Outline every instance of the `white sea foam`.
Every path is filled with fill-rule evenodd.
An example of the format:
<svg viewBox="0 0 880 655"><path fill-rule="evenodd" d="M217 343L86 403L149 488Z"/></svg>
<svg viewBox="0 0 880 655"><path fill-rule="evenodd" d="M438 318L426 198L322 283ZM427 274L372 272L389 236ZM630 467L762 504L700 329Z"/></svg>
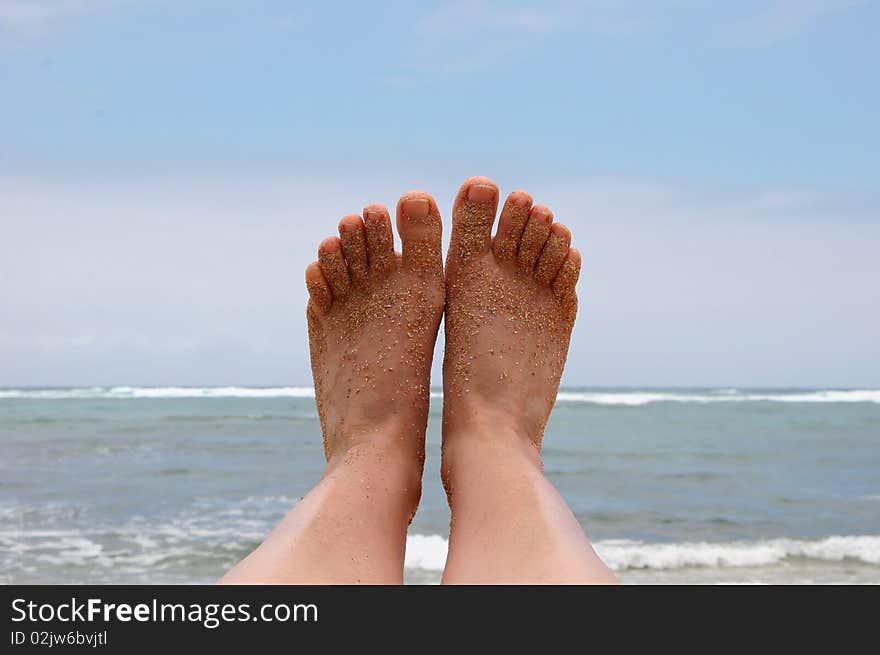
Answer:
<svg viewBox="0 0 880 655"><path fill-rule="evenodd" d="M660 402L705 404L716 403L767 402L792 403L873 403L880 404L880 390L822 390L795 392L741 392L727 389L712 393L696 393L665 391L622 391L590 392L560 391L557 398L559 403L579 403L605 405L639 406Z"/></svg>
<svg viewBox="0 0 880 655"><path fill-rule="evenodd" d="M839 390L781 391L744 391L733 389L721 389L713 391L695 392L666 390L649 391L622 390L590 391L561 390L557 399L559 403L576 403L618 406L639 406L661 402L706 404L713 403L771 402L788 403L869 403L880 404L880 390ZM254 398L314 398L313 387L286 386L282 387L241 387L237 386L215 387L158 387L116 386L106 387L44 389L0 389L0 399L123 399ZM442 392L432 391L431 398L442 398Z"/></svg>
<svg viewBox="0 0 880 655"><path fill-rule="evenodd" d="M880 536L833 536L817 540L777 539L749 542L731 542L723 543L701 542L663 544L624 540L597 542L594 547L603 559L613 570L638 569L675 569L689 567L745 567L768 566L793 558L800 558L823 561L836 561L851 560L869 564L880 565Z"/></svg>
<svg viewBox="0 0 880 655"><path fill-rule="evenodd" d="M430 535L414 534L407 536L406 543L405 568L418 569L433 571L443 571L445 564L448 547L447 539L439 535Z"/></svg>
<svg viewBox="0 0 880 655"><path fill-rule="evenodd" d="M219 522L217 512L189 512L156 524L135 516L122 525L96 525L86 529L29 529L14 525L0 526L0 570L6 569L9 575L0 577L9 581L13 570L22 572L27 566L62 567L68 577L90 579L94 576L109 580L154 579L160 572L167 579L189 579L191 566L201 562L216 568L206 569L198 575L216 575L231 566L263 539L281 512L297 500L289 497L268 497L246 502L236 509L249 509L242 515L231 511ZM867 536L832 536L813 540L780 538L754 541L653 543L630 540L607 540L594 542L594 547L609 567L616 571L674 571L771 567L800 561L805 564L850 561L855 565L880 567L880 535ZM447 538L436 534L412 534L407 537L405 567L412 571L440 572L444 569L448 547ZM50 580L55 568L42 571Z"/></svg>
<svg viewBox="0 0 880 655"><path fill-rule="evenodd" d="M671 391L638 391L624 390L616 391L560 391L556 401L563 403L579 403L601 405L639 406L654 403L733 403L756 402L797 403L880 403L880 389L827 389L811 391L742 391L735 389L719 389L705 392ZM85 387L61 389L0 389L0 399L67 400L157 398L315 398L315 390L311 387L120 387ZM442 398L443 394L438 391L431 391L431 398Z"/></svg>
<svg viewBox="0 0 880 655"><path fill-rule="evenodd" d="M145 387L118 386L108 387L54 389L12 389L0 390L0 399L132 399L219 398L314 398L314 389L310 387L270 387L264 388L250 387Z"/></svg>
<svg viewBox="0 0 880 655"><path fill-rule="evenodd" d="M595 550L609 567L616 571L636 569L672 570L692 567L715 568L755 567L770 566L795 558L831 562L847 560L873 565L880 565L880 536L833 536L817 540L775 539L746 542L716 542L648 543L630 540L606 540L593 543ZM448 542L439 535L417 535L407 537L406 567L435 571L443 570Z"/></svg>

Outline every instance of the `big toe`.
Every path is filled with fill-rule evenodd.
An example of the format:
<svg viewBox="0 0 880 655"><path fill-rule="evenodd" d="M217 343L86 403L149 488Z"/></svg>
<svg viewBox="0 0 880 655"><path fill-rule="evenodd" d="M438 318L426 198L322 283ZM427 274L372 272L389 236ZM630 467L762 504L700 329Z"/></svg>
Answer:
<svg viewBox="0 0 880 655"><path fill-rule="evenodd" d="M453 223L449 253L449 263L461 263L475 255L488 252L491 240L491 231L497 209L499 193L497 185L486 177L471 177L461 187L453 207Z"/></svg>
<svg viewBox="0 0 880 655"><path fill-rule="evenodd" d="M405 269L421 274L442 275L442 250L441 241L442 225L440 215L435 201L429 194L419 191L413 191L402 196L398 202L396 215L397 227L402 243L402 262Z"/></svg>

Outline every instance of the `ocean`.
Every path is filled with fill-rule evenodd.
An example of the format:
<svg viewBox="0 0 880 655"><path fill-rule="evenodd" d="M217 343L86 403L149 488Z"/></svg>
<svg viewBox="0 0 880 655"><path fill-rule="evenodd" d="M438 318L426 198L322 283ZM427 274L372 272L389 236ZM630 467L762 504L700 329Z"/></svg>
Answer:
<svg viewBox="0 0 880 655"><path fill-rule="evenodd" d="M561 390L544 439L545 471L571 507L602 557L624 583L880 583L880 390L662 389L566 389ZM258 544L289 508L319 479L324 463L312 388L169 388L115 387L63 389L0 389L0 583L210 583ZM437 392L432 398L422 503L410 529L406 557L407 583L438 583L446 555L449 515L439 478L441 401Z"/></svg>

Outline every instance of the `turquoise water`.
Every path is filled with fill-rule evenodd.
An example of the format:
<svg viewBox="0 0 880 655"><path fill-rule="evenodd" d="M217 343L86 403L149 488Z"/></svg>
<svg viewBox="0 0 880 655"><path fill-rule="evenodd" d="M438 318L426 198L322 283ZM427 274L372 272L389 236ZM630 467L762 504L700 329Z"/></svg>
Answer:
<svg viewBox="0 0 880 655"><path fill-rule="evenodd" d="M563 389L547 429L544 452L546 470L607 562L627 582L880 582L880 390L609 390ZM267 389L223 388L114 388L0 391L0 583L96 582L211 582L257 544L273 525L319 478L323 465L320 433L310 389L290 387ZM439 479L439 398L432 399L423 500L408 539L407 580L414 582L436 582L443 567L449 516Z"/></svg>

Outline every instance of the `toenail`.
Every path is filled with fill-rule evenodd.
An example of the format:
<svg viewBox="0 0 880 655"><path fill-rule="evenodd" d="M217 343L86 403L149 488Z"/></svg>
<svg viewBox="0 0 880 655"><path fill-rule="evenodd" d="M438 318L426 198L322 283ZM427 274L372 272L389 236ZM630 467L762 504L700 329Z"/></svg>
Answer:
<svg viewBox="0 0 880 655"><path fill-rule="evenodd" d="M403 213L409 218L420 219L427 217L430 209L430 204L427 198L410 198L404 200L402 204Z"/></svg>
<svg viewBox="0 0 880 655"><path fill-rule="evenodd" d="M518 194L513 197L512 201L514 205L520 208L527 208L530 203L530 198L523 194Z"/></svg>
<svg viewBox="0 0 880 655"><path fill-rule="evenodd" d="M480 202L488 202L494 199L496 191L494 187L482 184L473 184L468 191L467 198L469 201Z"/></svg>
<svg viewBox="0 0 880 655"><path fill-rule="evenodd" d="M541 219L547 221L552 220L552 212L547 208L542 206L538 206L533 209L533 217L537 219Z"/></svg>
<svg viewBox="0 0 880 655"><path fill-rule="evenodd" d="M337 253L341 248L341 243L338 237L329 237L320 242L318 250L319 256Z"/></svg>
<svg viewBox="0 0 880 655"><path fill-rule="evenodd" d="M343 219L340 223L339 227L341 232L349 233L354 232L359 228L360 217L358 217L357 220L349 219Z"/></svg>
<svg viewBox="0 0 880 655"><path fill-rule="evenodd" d="M560 223L553 223L551 226L551 232L559 236L570 238L570 230L564 225Z"/></svg>

